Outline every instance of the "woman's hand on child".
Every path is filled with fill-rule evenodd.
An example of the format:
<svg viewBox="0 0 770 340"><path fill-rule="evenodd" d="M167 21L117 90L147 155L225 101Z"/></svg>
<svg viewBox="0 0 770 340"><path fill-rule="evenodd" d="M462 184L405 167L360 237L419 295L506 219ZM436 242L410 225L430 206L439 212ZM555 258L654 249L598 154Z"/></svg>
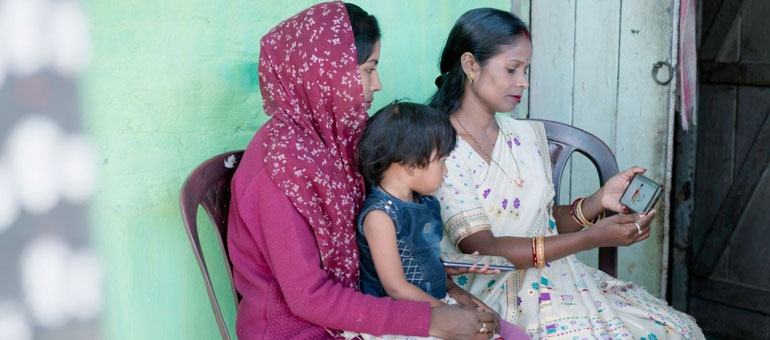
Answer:
<svg viewBox="0 0 770 340"><path fill-rule="evenodd" d="M619 212L624 212L625 207L620 203L620 199L623 193L631 181L635 174L642 174L646 172L646 169L635 166L617 174L609 179L599 191L601 199L601 204L604 209Z"/></svg>
<svg viewBox="0 0 770 340"><path fill-rule="evenodd" d="M647 239L650 235L650 224L656 213L655 208L648 213L633 214L625 215L621 214L609 217L602 220L592 227L589 228L585 231L593 234L589 237L597 241L596 247L606 247L627 246Z"/></svg>

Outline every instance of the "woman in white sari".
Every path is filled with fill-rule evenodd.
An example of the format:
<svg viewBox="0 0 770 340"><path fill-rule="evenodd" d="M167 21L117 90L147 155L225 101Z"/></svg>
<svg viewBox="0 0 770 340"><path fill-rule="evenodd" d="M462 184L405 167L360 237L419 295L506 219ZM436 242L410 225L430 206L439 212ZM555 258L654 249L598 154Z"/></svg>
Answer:
<svg viewBox="0 0 770 340"><path fill-rule="evenodd" d="M598 219L604 210L623 211L618 199L633 175L645 170L635 167L616 175L596 193L569 206L553 206L554 193L547 142L542 124L498 116L495 112L510 112L520 100L521 94L529 85L526 73L530 63L532 48L527 28L518 18L507 12L485 8L470 11L460 17L450 33L441 60L442 75L437 79L438 91L431 100L431 105L448 113L458 135L458 145L446 162L448 173L437 197L441 203L445 232L441 251L487 254L505 256L520 270L492 276L467 274L455 277L456 283L498 311L503 319L521 326L532 338L590 339L703 339L703 334L692 318L675 310L637 285L617 280L596 269L587 267L573 256L577 252L602 246L623 246L642 241L649 237L649 224L655 213L611 216L605 219Z"/></svg>

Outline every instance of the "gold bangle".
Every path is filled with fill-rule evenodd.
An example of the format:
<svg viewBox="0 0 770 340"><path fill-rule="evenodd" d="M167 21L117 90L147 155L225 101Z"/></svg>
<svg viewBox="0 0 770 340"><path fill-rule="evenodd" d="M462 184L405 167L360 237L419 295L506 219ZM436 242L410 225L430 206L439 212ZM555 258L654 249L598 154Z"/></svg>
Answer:
<svg viewBox="0 0 770 340"><path fill-rule="evenodd" d="M588 227L592 226L600 220L604 218L605 216L605 211L603 211L598 215L594 219L593 221L587 219L583 213L582 209L582 205L584 198L581 198L579 202L578 201L575 207L577 217L581 222L584 226Z"/></svg>
<svg viewBox="0 0 770 340"><path fill-rule="evenodd" d="M589 227L593 225L584 215L582 210L582 206L584 199L585 198L582 198L577 202L576 207L576 213L577 217L580 221L583 226Z"/></svg>
<svg viewBox="0 0 770 340"><path fill-rule="evenodd" d="M542 268L545 267L545 263L546 263L545 259L544 250L544 236L542 235L538 235L537 240L537 256L538 268Z"/></svg>

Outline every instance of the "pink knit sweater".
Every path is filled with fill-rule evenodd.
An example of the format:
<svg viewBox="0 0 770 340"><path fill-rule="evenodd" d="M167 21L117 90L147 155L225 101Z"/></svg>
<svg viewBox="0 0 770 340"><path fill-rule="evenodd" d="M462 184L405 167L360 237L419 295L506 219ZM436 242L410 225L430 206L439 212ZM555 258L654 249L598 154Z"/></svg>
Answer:
<svg viewBox="0 0 770 340"><path fill-rule="evenodd" d="M264 154L263 139L266 131L260 130L250 144L232 181L232 196L229 217L228 246L232 263L235 284L242 297L237 313L236 332L240 340L263 339L327 339L332 338L323 327L374 334L395 334L427 336L430 322L430 308L428 302L397 301L387 298L378 298L360 293L333 281L321 267L319 254L311 228L287 198L270 179L264 168Z"/></svg>

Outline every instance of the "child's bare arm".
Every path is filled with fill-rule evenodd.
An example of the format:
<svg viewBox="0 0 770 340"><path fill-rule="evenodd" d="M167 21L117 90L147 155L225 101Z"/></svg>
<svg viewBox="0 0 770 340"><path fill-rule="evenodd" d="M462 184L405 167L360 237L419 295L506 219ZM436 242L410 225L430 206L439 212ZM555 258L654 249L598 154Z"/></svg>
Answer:
<svg viewBox="0 0 770 340"><path fill-rule="evenodd" d="M377 274L386 292L391 298L418 301L429 301L432 307L438 306L444 303L428 294L418 287L408 282L405 277L397 245L395 226L391 218L384 212L377 210L373 210L366 215L363 222L363 229L365 237L369 246Z"/></svg>

